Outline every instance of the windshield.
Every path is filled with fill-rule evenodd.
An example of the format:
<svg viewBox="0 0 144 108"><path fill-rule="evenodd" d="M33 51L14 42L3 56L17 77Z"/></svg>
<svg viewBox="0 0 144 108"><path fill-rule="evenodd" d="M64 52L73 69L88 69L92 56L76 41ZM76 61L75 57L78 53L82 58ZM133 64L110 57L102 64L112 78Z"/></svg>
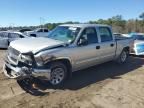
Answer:
<svg viewBox="0 0 144 108"><path fill-rule="evenodd" d="M54 30L49 33L48 38L53 38L51 39L59 40L65 42L69 42L70 43L74 41L78 34L80 30L80 28L76 27L69 27L63 26L59 26L54 29Z"/></svg>
<svg viewBox="0 0 144 108"><path fill-rule="evenodd" d="M144 35L133 35L133 38L137 40L144 40Z"/></svg>

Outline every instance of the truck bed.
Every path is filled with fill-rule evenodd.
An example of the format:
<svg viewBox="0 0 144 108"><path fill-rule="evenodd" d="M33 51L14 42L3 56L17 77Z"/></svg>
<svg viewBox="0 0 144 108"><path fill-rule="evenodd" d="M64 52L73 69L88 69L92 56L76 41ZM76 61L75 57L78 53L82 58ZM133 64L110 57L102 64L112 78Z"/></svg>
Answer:
<svg viewBox="0 0 144 108"><path fill-rule="evenodd" d="M115 40L117 41L120 40L131 39L130 37L119 36L115 36Z"/></svg>
<svg viewBox="0 0 144 108"><path fill-rule="evenodd" d="M115 36L116 44L117 44L116 51L116 57L118 57L121 53L123 49L123 48L128 47L130 47L130 49L133 43L133 39L128 37L119 36Z"/></svg>

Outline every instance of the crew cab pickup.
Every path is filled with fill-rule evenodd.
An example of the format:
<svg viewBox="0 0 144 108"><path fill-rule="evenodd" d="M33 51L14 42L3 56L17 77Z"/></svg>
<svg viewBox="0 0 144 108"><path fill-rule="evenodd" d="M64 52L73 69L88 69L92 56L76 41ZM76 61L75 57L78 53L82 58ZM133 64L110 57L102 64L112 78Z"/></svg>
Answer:
<svg viewBox="0 0 144 108"><path fill-rule="evenodd" d="M50 33L47 38L39 37L41 38L28 39L24 39L13 41L10 45L8 49L6 60L4 66L4 72L6 76L10 78L14 78L20 81L20 80L24 80L26 78L37 78L41 79L48 80L53 87L58 86L62 84L68 76L71 76L73 72L86 68L99 64L110 61L115 60L122 64L126 62L130 51L133 40L128 38L120 37L116 38L113 34L110 26L106 25L81 24L68 24L66 25L61 25L57 27L52 31Z"/></svg>
<svg viewBox="0 0 144 108"><path fill-rule="evenodd" d="M39 28L33 31L25 31L24 34L29 36L36 37L47 37L48 35L49 30L45 28Z"/></svg>

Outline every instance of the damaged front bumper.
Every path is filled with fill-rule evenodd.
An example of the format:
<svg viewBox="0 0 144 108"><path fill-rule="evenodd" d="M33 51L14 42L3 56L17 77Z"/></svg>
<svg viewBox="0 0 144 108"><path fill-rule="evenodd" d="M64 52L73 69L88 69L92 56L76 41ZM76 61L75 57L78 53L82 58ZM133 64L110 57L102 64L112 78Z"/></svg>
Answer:
<svg viewBox="0 0 144 108"><path fill-rule="evenodd" d="M4 74L8 77L14 79L19 79L17 80L22 79L33 77L45 79L50 80L50 75L51 77L50 73L51 75L51 70L50 69L38 68L30 68L23 66L25 67L21 67L15 66L11 64L6 62L3 67Z"/></svg>

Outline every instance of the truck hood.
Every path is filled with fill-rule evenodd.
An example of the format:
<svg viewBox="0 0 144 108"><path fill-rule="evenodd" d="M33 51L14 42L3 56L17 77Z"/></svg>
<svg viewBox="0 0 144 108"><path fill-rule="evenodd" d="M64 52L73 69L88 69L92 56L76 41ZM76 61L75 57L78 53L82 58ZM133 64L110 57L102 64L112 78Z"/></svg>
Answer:
<svg viewBox="0 0 144 108"><path fill-rule="evenodd" d="M60 46L64 45L63 46L66 44L64 42L48 38L40 37L38 38L26 38L14 41L13 40L10 44L10 48L11 47L21 52L22 53L24 53L33 52L34 54L40 51L40 50L52 48Z"/></svg>

